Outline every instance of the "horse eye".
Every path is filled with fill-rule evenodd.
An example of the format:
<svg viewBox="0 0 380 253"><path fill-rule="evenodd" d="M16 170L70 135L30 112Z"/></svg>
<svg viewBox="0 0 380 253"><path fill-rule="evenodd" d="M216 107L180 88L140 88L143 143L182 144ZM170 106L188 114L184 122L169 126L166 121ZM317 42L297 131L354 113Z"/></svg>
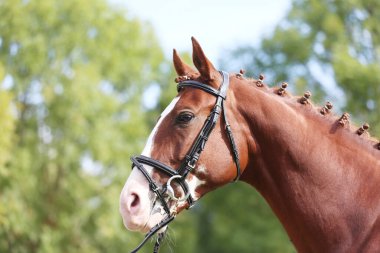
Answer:
<svg viewBox="0 0 380 253"><path fill-rule="evenodd" d="M180 124L184 124L188 123L194 118L194 114L189 112L183 112L179 114L176 119L176 123Z"/></svg>

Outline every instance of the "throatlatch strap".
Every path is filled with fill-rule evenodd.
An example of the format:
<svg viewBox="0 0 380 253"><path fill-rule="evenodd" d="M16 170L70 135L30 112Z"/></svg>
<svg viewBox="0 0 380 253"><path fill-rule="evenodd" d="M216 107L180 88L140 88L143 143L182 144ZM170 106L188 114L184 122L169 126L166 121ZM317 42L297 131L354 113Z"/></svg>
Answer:
<svg viewBox="0 0 380 253"><path fill-rule="evenodd" d="M234 180L234 182L238 181L241 175L240 159L239 156L238 150L232 132L231 127L227 119L226 112L223 104L223 116L225 123L225 127L227 135L231 145L234 162L236 166L237 170L236 176Z"/></svg>

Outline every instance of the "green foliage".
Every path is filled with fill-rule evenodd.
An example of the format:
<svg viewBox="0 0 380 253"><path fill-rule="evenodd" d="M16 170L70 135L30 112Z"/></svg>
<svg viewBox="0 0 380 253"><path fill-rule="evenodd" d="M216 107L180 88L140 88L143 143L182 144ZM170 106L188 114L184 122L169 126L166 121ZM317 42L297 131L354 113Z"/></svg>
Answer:
<svg viewBox="0 0 380 253"><path fill-rule="evenodd" d="M160 71L163 56L151 27L127 16L125 10L111 6L103 0L58 1L54 0L39 1L3 0L0 4L0 80L7 79L7 87L0 88L0 252L121 252L129 245L134 246L139 242L140 236L125 232L118 211L118 197L130 167L128 156L139 151L148 133L148 129L141 101L141 92L159 76L163 76Z"/></svg>
<svg viewBox="0 0 380 253"><path fill-rule="evenodd" d="M6 184L8 175L6 168L6 164L9 160L11 156L12 142L14 141L14 137L13 133L15 125L14 115L12 114L11 105L12 94L8 91L0 90L0 133L1 131L0 140L0 190ZM0 214L1 216L1 211Z"/></svg>

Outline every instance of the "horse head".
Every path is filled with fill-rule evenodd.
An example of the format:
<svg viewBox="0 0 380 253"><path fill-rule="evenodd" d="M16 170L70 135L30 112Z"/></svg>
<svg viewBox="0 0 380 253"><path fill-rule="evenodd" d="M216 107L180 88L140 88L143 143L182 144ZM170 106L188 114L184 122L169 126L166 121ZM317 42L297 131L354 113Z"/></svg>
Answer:
<svg viewBox="0 0 380 253"><path fill-rule="evenodd" d="M196 68L194 69L182 61L174 49L173 54L173 63L178 76L175 80L178 84L178 94L162 113L149 137L141 156L132 157L133 169L123 188L120 198L120 211L125 225L128 229L136 231L147 232L167 217L175 216L183 210L190 207L205 194L221 186L239 179L247 164L248 139L243 136L246 131L239 126L241 118L232 105L237 101L228 87L230 83L228 74L218 71L208 59L197 41L192 37L193 47L193 62Z"/></svg>

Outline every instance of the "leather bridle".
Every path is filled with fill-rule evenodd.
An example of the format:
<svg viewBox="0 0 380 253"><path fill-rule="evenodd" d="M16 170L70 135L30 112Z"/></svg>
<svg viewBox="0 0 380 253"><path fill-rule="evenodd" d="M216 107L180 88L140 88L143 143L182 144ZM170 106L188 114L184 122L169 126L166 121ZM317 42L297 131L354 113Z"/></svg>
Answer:
<svg viewBox="0 0 380 253"><path fill-rule="evenodd" d="M229 74L221 70L220 72L223 78L223 82L218 90L206 84L192 80L181 81L177 86L178 92L185 87L200 89L216 97L216 102L211 112L207 118L197 138L178 169L174 170L169 166L149 157L141 155L131 157L132 167L136 167L144 176L147 180L151 191L155 193L156 197L161 203L167 215L168 216L152 228L146 235L143 241L130 253L135 253L144 245L147 240L162 228L174 220L176 214L171 212L169 206L168 201L173 200L177 202L187 200L190 209L195 203L193 196L191 196L188 185L185 179L190 172L195 168L201 154L204 149L205 145L221 114L221 112L224 120L226 133L230 142L232 150L232 154L236 167L237 172L234 181L239 180L241 173L239 156L235 141L233 137L230 125L227 119L226 112L224 108L224 103L229 85ZM157 184L150 175L143 164L150 166L162 172L170 177L166 184L160 189ZM176 198L171 183L174 180L178 182L185 195L180 199ZM165 232L159 233L153 252L157 253Z"/></svg>

